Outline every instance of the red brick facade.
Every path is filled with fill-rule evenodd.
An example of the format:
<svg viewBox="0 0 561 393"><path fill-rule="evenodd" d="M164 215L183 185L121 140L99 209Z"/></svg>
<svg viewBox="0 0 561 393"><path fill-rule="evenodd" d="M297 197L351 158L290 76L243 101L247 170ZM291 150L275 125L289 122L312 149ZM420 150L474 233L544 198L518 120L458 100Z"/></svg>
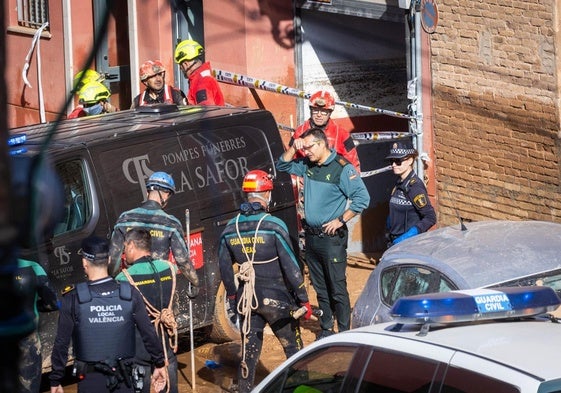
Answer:
<svg viewBox="0 0 561 393"><path fill-rule="evenodd" d="M559 43L559 23L556 18L558 1L474 1L440 0L438 4L440 17L437 31L430 37L431 53L433 110L439 226L457 223L457 214L466 219L477 221L486 219L541 220L561 222L560 154L559 83L556 71L560 68L556 53Z"/></svg>

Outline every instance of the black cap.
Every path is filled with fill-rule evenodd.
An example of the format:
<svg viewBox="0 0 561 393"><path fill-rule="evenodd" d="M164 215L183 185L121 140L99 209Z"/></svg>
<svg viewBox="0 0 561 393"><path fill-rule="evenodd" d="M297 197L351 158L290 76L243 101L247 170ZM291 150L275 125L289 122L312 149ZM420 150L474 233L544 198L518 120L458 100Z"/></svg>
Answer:
<svg viewBox="0 0 561 393"><path fill-rule="evenodd" d="M82 245L80 251L79 249L78 254L82 256L89 261L95 264L103 264L108 262L109 254L109 248L108 241L100 237L96 236L90 236L82 241Z"/></svg>
<svg viewBox="0 0 561 393"><path fill-rule="evenodd" d="M417 154L416 150L413 146L411 141L400 141L392 144L389 155L385 157L386 160L393 159L401 159L409 156L413 156Z"/></svg>

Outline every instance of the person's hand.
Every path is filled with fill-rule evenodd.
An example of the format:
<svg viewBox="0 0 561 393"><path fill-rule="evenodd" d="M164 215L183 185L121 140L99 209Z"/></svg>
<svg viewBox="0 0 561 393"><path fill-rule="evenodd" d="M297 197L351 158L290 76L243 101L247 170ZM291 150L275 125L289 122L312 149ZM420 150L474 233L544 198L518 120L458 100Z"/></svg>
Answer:
<svg viewBox="0 0 561 393"><path fill-rule="evenodd" d="M199 288L195 286L191 283L189 283L187 291L187 296L191 299L192 299L196 298L199 292Z"/></svg>
<svg viewBox="0 0 561 393"><path fill-rule="evenodd" d="M337 218L335 219L330 221L324 224L323 223L322 229L323 227L323 232L329 235L330 236L334 236L339 228L343 227L344 224Z"/></svg>
<svg viewBox="0 0 561 393"><path fill-rule="evenodd" d="M64 393L64 391L61 385L57 385L59 386L51 386L50 391L50 393Z"/></svg>
<svg viewBox="0 0 561 393"><path fill-rule="evenodd" d="M232 296L227 296L228 304L229 305L228 316L231 322L235 324L237 321L238 314L237 305L236 295L230 295Z"/></svg>
<svg viewBox="0 0 561 393"><path fill-rule="evenodd" d="M159 368L155 368L152 375L151 379L151 383L153 387L154 391L159 392L163 391L165 387L167 379L167 372L166 367L161 367Z"/></svg>
<svg viewBox="0 0 561 393"><path fill-rule="evenodd" d="M304 317L305 320L309 320L312 316L312 308L309 301L307 302L305 302L301 303L301 306L306 307L306 312L303 317Z"/></svg>
<svg viewBox="0 0 561 393"><path fill-rule="evenodd" d="M303 148L304 144L304 142L302 138L297 138L296 140L295 138L292 146L295 150L301 150Z"/></svg>
<svg viewBox="0 0 561 393"><path fill-rule="evenodd" d="M394 245L401 242L402 241L419 234L419 229L415 226L414 226L411 228L406 232L394 240L393 243Z"/></svg>

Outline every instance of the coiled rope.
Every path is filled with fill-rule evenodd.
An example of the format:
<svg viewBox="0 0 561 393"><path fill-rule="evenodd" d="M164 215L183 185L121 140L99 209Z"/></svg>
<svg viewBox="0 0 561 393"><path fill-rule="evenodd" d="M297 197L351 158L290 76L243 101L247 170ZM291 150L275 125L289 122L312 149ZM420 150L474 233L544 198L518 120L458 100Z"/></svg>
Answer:
<svg viewBox="0 0 561 393"><path fill-rule="evenodd" d="M246 361L246 337L249 333L251 328L251 323L250 319L252 311L256 309L259 305L255 292L255 272L252 264L262 264L271 262L279 258L278 256L266 261L254 261L257 244L257 237L260 225L265 218L271 214L267 213L259 219L252 241L252 253L250 258L239 230L239 223L240 213L236 218L236 232L247 261L241 264L238 272L235 276L239 281L244 283L242 292L237 304L237 310L239 314L243 316L243 320L241 329L242 335L242 359L240 364L242 377L247 378L249 372Z"/></svg>
<svg viewBox="0 0 561 393"><path fill-rule="evenodd" d="M176 284L175 269L173 264L166 260L165 262L167 263L170 269L172 280L172 287L170 301L167 307L159 310L150 303L142 293L134 281L134 280L125 267L122 271L129 283L139 290L149 315L157 333L161 338L162 346L164 353L166 367L169 363L165 342L165 335L168 334L168 343L175 354L177 352L178 344L177 322L176 321L172 306L176 288ZM166 393L169 393L170 389L170 384L169 375L166 368L165 378L166 386L167 386Z"/></svg>

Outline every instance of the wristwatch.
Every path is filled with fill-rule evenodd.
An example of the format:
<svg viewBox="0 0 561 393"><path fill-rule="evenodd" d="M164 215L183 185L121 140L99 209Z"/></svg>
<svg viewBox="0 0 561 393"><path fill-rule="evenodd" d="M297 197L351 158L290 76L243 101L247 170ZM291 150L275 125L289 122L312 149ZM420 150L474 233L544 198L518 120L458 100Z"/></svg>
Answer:
<svg viewBox="0 0 561 393"><path fill-rule="evenodd" d="M338 217L338 219L342 224L346 224L346 222L343 217L343 215L342 215Z"/></svg>

